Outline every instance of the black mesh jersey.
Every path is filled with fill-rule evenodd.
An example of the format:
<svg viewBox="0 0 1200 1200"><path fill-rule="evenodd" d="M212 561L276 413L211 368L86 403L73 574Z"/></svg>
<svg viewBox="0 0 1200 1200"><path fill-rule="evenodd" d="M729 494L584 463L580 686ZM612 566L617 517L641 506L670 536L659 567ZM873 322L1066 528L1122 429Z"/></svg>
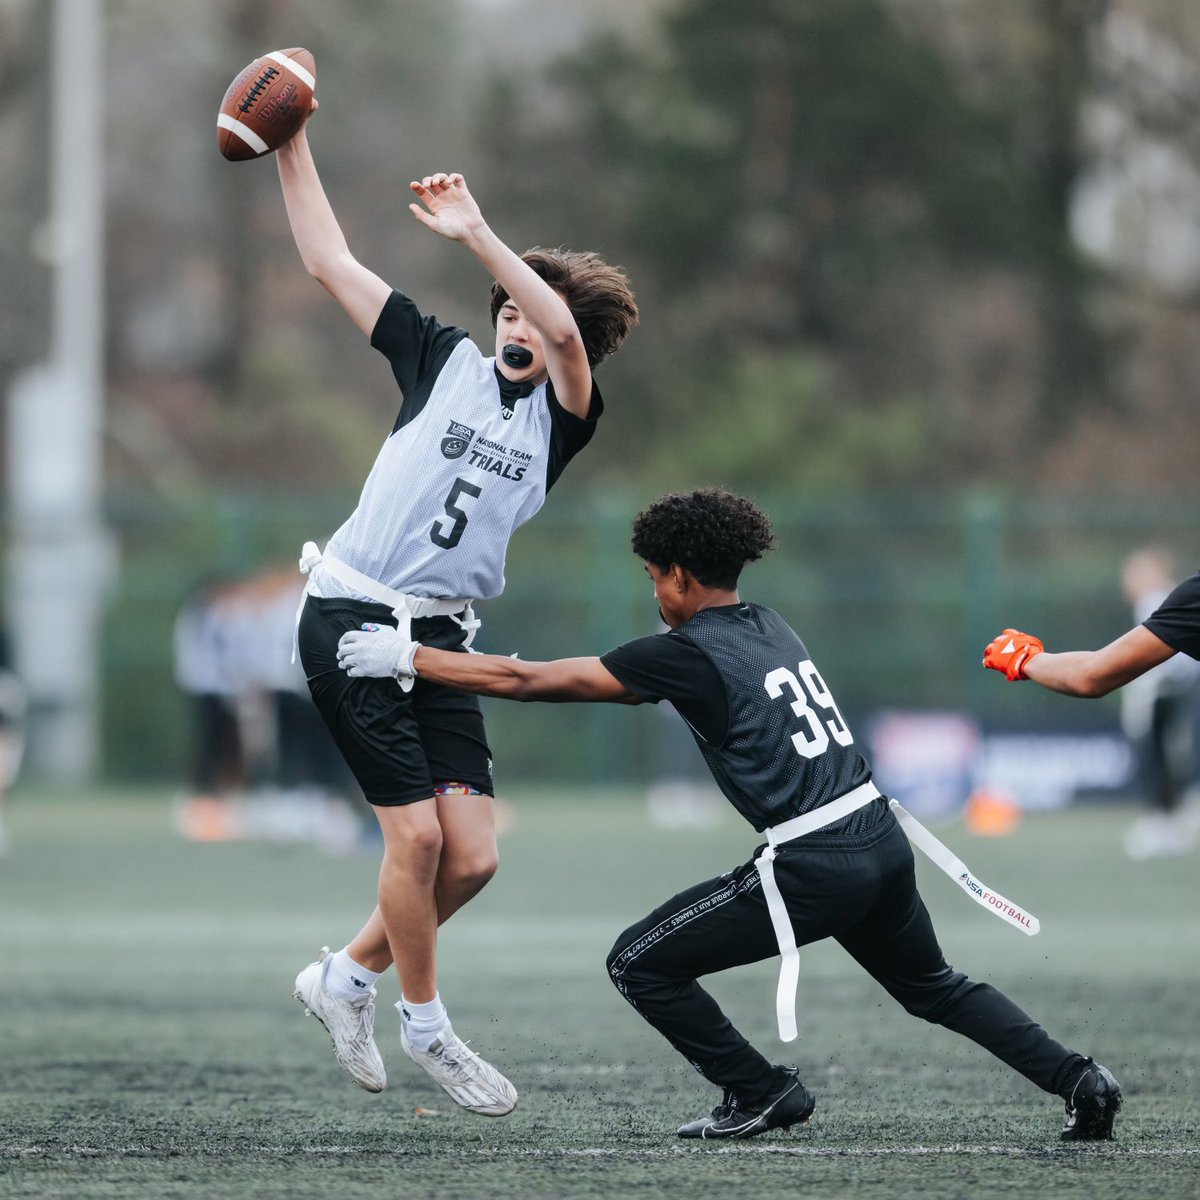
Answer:
<svg viewBox="0 0 1200 1200"><path fill-rule="evenodd" d="M1196 659L1200 659L1200 571L1180 584L1165 598L1160 606L1142 624L1169 646Z"/></svg>
<svg viewBox="0 0 1200 1200"><path fill-rule="evenodd" d="M775 611L759 605L744 603L702 610L673 632L628 643L603 656L604 665L632 692L647 700L670 699L685 717L717 785L740 813L759 831L822 806L870 780L871 772L832 696L799 637ZM678 645L669 656L657 656L652 645L669 638L697 649L711 665L711 687L722 687L728 715L723 738L712 742L688 715L697 711L696 685L703 672L689 671L676 682L652 666L653 658L664 664L681 662ZM881 800L829 828L828 833L856 834L874 823L885 808Z"/></svg>

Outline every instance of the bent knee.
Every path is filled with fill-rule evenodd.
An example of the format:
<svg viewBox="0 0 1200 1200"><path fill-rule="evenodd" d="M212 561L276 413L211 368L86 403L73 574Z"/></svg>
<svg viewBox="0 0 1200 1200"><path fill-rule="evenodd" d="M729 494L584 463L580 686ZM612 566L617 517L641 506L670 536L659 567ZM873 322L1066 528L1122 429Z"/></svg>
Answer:
<svg viewBox="0 0 1200 1200"><path fill-rule="evenodd" d="M384 868L430 875L436 873L442 852L443 839L440 828L435 822L430 825L421 825L391 832L385 837Z"/></svg>
<svg viewBox="0 0 1200 1200"><path fill-rule="evenodd" d="M482 889L496 874L499 862L497 852L494 848L484 851L478 851L466 856L458 855L453 857L443 856L439 873L442 882L453 887L475 891Z"/></svg>
<svg viewBox="0 0 1200 1200"><path fill-rule="evenodd" d="M624 991L628 985L630 960L628 952L634 940L632 930L626 929L615 941L606 958L606 969L613 984Z"/></svg>

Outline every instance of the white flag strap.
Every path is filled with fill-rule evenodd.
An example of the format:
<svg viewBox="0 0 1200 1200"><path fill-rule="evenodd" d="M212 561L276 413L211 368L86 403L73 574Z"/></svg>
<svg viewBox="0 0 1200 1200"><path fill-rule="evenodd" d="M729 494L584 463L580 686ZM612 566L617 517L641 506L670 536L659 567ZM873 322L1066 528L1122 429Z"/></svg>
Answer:
<svg viewBox="0 0 1200 1200"><path fill-rule="evenodd" d="M1025 909L1004 897L977 878L957 856L894 799L889 801L890 807L911 843L915 845L943 871L958 883L969 896L986 909L1029 936L1036 935L1040 930L1040 921Z"/></svg>
<svg viewBox="0 0 1200 1200"><path fill-rule="evenodd" d="M795 1007L799 974L799 956L791 921L777 883L773 867L776 851L773 845L768 844L762 853L755 861L779 950L781 960L776 999L777 1019L781 1041L788 1042L796 1040L798 1035Z"/></svg>
<svg viewBox="0 0 1200 1200"><path fill-rule="evenodd" d="M774 873L777 846L797 837L804 836L860 808L880 794L868 783L836 801L801 817L766 830L768 844L755 862L780 954L780 969L776 998L776 1010L779 1035L783 1042L795 1041L799 1037L795 1009L799 975L799 956L792 923ZM1036 935L1041 927L1037 918L980 881L958 857L895 800L889 800L889 806L911 843L915 845L979 904L1027 935Z"/></svg>
<svg viewBox="0 0 1200 1200"><path fill-rule="evenodd" d="M788 1042L796 1040L798 1035L795 1007L799 975L799 956L791 920L777 882L773 866L778 846L810 834L842 819L877 799L881 793L868 781L835 800L807 813L766 829L767 845L755 861L776 939L781 961L776 1000L777 1020L781 1041Z"/></svg>

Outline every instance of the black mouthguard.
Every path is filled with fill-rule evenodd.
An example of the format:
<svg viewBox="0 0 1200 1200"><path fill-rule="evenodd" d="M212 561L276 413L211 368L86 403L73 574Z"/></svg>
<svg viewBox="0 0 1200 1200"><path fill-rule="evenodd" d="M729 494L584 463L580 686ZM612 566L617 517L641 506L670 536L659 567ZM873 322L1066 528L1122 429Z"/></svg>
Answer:
<svg viewBox="0 0 1200 1200"><path fill-rule="evenodd" d="M503 348L502 355L503 361L512 368L520 369L530 366L533 360L533 354L529 349L513 344L508 344Z"/></svg>

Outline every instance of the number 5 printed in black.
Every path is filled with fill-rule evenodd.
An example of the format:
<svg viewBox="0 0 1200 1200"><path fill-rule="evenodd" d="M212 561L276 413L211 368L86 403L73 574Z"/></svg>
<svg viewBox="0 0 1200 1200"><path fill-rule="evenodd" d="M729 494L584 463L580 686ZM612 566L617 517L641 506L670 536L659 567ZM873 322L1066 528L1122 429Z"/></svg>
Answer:
<svg viewBox="0 0 1200 1200"><path fill-rule="evenodd" d="M462 537L468 521L468 514L457 505L457 501L464 495L478 498L481 494L481 488L461 478L456 478L444 504L445 518L438 517L430 531L430 538L437 545L445 549L452 549L458 544Z"/></svg>

